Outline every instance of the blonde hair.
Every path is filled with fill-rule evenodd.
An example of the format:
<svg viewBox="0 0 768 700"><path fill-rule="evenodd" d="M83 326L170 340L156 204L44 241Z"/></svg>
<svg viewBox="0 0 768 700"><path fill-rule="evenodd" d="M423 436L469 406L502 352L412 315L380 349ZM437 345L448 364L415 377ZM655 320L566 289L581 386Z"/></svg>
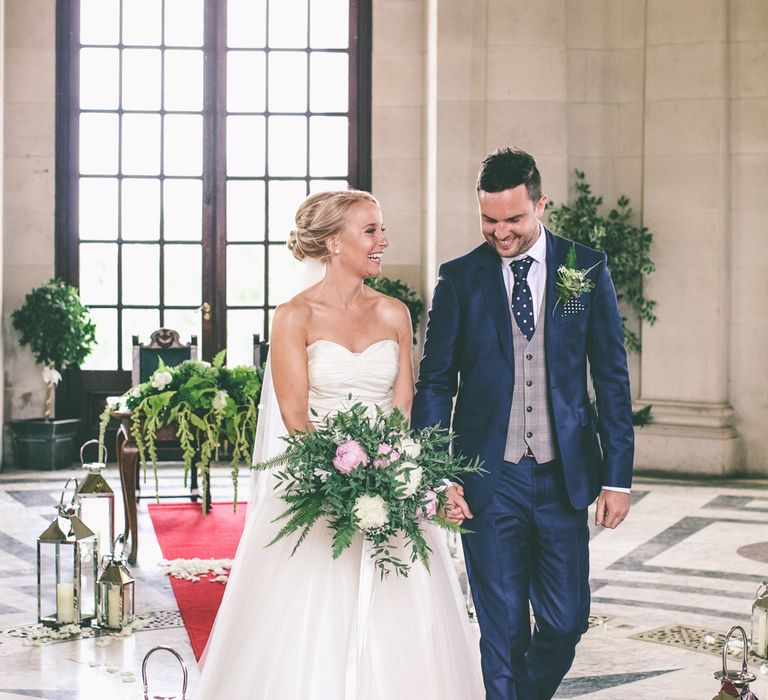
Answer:
<svg viewBox="0 0 768 700"><path fill-rule="evenodd" d="M319 192L309 196L299 207L295 216L295 227L290 233L287 244L289 249L299 261L306 258L323 259L330 255L325 241L330 237L339 234L344 228L349 210L358 203L369 202L379 206L377 200L368 192L357 190Z"/></svg>

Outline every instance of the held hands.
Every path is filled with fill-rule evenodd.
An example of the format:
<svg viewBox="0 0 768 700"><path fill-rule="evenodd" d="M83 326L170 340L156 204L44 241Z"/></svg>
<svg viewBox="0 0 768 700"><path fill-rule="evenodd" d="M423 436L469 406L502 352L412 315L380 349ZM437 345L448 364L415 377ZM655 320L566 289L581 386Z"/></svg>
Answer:
<svg viewBox="0 0 768 700"><path fill-rule="evenodd" d="M444 518L459 525L466 519L472 519L473 515L464 497L464 490L462 486L454 484L445 490L447 501L445 508L440 510L439 515Z"/></svg>
<svg viewBox="0 0 768 700"><path fill-rule="evenodd" d="M596 526L603 526L607 528L614 529L625 519L630 509L630 497L628 493L602 489L598 498L595 519Z"/></svg>

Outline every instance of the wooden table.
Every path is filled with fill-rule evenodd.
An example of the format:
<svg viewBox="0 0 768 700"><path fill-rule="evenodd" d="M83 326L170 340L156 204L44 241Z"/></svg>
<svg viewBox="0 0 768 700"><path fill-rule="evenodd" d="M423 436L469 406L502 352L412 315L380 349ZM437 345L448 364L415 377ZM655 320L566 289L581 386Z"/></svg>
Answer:
<svg viewBox="0 0 768 700"><path fill-rule="evenodd" d="M130 550L127 561L132 564L136 563L138 544L137 504L140 499L140 484L138 464L138 447L131 432L131 413L115 411L111 415L120 421L116 434L115 446L124 502L124 536L130 540ZM176 441L177 425L173 423L163 427L157 431L156 442ZM198 478L197 469L193 467L190 474L190 490L188 497L193 501L198 501L201 497L198 490ZM161 498L176 497L187 497L187 493L180 495L160 495ZM210 510L210 485L208 485L208 507Z"/></svg>

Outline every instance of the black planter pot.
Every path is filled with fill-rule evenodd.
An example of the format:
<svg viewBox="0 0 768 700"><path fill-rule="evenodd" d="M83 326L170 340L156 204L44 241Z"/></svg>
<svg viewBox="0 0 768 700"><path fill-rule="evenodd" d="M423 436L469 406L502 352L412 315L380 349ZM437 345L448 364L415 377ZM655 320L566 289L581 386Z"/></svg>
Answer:
<svg viewBox="0 0 768 700"><path fill-rule="evenodd" d="M47 422L41 419L30 419L18 421L11 421L9 424L13 437L16 467L20 469L35 470L54 470L70 468L75 460L77 435L80 419L68 419L54 420Z"/></svg>

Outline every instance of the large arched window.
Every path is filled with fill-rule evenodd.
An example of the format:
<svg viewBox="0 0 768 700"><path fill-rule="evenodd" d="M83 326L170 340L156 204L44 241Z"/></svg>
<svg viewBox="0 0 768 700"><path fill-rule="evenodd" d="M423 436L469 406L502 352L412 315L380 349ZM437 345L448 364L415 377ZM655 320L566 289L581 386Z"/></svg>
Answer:
<svg viewBox="0 0 768 700"><path fill-rule="evenodd" d="M253 332L267 337L272 310L293 264L284 243L292 224L292 213L306 194L320 189L370 186L370 0L65 0L58 6L57 274L78 286L97 323L98 348L83 369L83 386L94 405L103 405L103 396L127 387L132 335L144 337L160 326L175 328L184 339L197 334L206 357L227 346L230 363L250 362Z"/></svg>

